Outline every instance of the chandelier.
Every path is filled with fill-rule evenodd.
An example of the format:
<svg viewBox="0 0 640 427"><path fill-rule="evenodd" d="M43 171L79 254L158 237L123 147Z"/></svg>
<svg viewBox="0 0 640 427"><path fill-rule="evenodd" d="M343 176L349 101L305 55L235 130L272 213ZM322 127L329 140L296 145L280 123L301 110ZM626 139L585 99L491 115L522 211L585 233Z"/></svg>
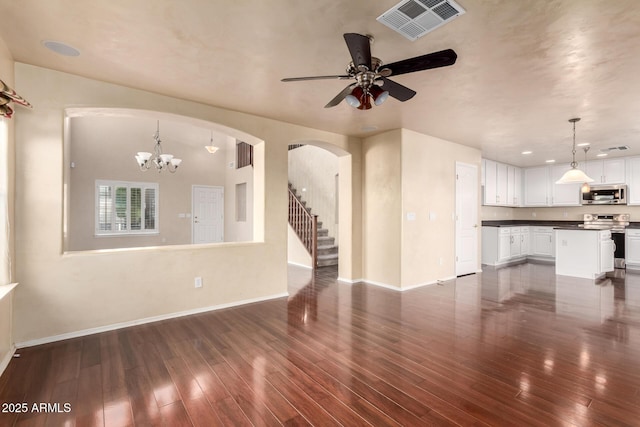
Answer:
<svg viewBox="0 0 640 427"><path fill-rule="evenodd" d="M156 133L153 136L155 141L154 152L153 154L149 152L138 152L135 157L141 171L145 171L150 169L151 165L154 164L159 173L166 169L171 173L175 173L182 160L177 158L170 154L163 154L162 152L161 141L159 135L159 122L158 120Z"/></svg>

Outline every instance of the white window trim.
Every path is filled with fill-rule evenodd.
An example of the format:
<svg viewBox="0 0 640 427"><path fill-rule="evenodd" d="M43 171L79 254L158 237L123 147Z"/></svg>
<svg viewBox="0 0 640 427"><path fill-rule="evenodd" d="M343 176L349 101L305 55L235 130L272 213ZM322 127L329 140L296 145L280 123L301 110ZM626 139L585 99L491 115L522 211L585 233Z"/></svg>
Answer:
<svg viewBox="0 0 640 427"><path fill-rule="evenodd" d="M155 235L160 234L159 221L159 209L160 205L159 188L159 183L122 181L110 180L95 180L95 188L94 209L95 213L94 218L94 235L97 237L119 237L126 236ZM155 189L155 200L156 206L154 218L155 229L146 230L121 231L101 230L99 228L100 220L99 203L99 186L110 186L112 189L112 197L115 197L115 187L127 187L127 228L130 228L130 188L140 188L142 193L141 202L141 211L144 212L146 207L144 193L145 189ZM112 225L115 224L115 200L113 200ZM144 227L144 214L142 217L142 227Z"/></svg>

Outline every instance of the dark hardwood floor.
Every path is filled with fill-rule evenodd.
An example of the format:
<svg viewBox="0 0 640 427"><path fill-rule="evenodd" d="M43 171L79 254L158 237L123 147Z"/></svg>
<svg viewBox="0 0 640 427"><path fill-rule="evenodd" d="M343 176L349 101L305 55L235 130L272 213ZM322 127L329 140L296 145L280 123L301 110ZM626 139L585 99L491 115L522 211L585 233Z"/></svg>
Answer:
<svg viewBox="0 0 640 427"><path fill-rule="evenodd" d="M366 284L337 284L335 268L321 269L312 280L310 271L290 268L290 297L135 327L19 350L21 358L14 358L0 380L0 401L7 412L0 413L0 426L93 426L340 425L407 426L426 425L603 426L640 425L640 275L630 274L597 282L556 276L552 265L522 264L400 293ZM16 413L12 404L27 403L26 413Z"/></svg>

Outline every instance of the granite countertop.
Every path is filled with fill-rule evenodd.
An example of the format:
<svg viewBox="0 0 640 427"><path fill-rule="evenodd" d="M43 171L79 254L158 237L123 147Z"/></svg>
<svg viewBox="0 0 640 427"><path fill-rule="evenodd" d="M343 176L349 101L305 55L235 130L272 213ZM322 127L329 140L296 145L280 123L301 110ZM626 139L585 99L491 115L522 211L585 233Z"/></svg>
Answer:
<svg viewBox="0 0 640 427"><path fill-rule="evenodd" d="M535 226L558 227L573 227L577 228L578 225L583 223L583 221L567 221L535 220L482 220L482 226L501 227L526 226ZM640 223L638 223L638 227L640 228Z"/></svg>
<svg viewBox="0 0 640 427"><path fill-rule="evenodd" d="M577 226L584 223L581 221L535 220L482 220L482 226L497 227L531 226L539 226L552 227L558 229L564 229L573 230L578 229L583 230L584 228ZM640 222L630 222L627 228L636 229L640 229ZM592 228L587 230L593 230Z"/></svg>

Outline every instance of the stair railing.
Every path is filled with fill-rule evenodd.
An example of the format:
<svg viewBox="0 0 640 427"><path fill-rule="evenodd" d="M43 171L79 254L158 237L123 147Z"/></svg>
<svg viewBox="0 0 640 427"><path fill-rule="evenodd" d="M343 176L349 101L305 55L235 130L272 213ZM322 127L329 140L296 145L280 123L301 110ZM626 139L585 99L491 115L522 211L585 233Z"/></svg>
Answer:
<svg viewBox="0 0 640 427"><path fill-rule="evenodd" d="M317 268L318 237L317 222L318 215L311 214L296 194L289 187L289 208L288 221L296 233L311 256L313 269Z"/></svg>

